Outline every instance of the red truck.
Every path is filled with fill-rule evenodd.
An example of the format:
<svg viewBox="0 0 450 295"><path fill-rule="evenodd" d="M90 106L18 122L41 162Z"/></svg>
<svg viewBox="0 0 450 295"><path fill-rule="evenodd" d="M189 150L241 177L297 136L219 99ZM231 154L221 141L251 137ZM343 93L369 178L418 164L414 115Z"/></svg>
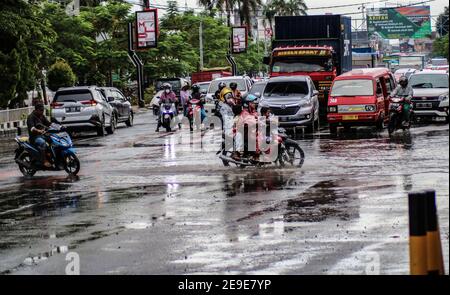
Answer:
<svg viewBox="0 0 450 295"><path fill-rule="evenodd" d="M201 71L192 73L191 78L191 83L194 84L201 82L206 82L214 80L214 79L223 77L232 76L232 74L229 70L229 68L225 67L227 68L214 68L204 69Z"/></svg>
<svg viewBox="0 0 450 295"><path fill-rule="evenodd" d="M339 75L350 70L352 65L351 34L351 19L340 15L317 15L313 16L283 16L275 17L275 37L272 43L272 52L270 56L264 58L264 63L269 65L269 73L270 77L282 76L305 75L310 76L313 81L316 88L319 92L319 98L320 112L323 118L326 115L328 94L333 80Z"/></svg>

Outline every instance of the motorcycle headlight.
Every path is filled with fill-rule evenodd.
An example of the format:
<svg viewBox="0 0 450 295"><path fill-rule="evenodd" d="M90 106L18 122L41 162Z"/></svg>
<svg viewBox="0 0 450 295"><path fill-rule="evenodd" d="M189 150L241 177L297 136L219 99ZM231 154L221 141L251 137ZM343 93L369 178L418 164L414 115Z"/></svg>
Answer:
<svg viewBox="0 0 450 295"><path fill-rule="evenodd" d="M366 111L369 112L374 112L376 109L375 105L366 105L365 108Z"/></svg>
<svg viewBox="0 0 450 295"><path fill-rule="evenodd" d="M336 113L337 111L337 106L331 106L328 108L328 112L331 113Z"/></svg>
<svg viewBox="0 0 450 295"><path fill-rule="evenodd" d="M449 95L448 93L446 94L440 95L439 98L440 101L448 101L449 99Z"/></svg>

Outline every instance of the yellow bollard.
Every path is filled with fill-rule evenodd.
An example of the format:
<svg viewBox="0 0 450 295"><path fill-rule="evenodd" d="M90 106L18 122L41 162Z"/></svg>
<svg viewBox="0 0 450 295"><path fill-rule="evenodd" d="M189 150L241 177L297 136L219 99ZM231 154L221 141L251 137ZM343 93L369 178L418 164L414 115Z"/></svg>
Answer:
<svg viewBox="0 0 450 295"><path fill-rule="evenodd" d="M436 196L435 191L430 190L425 192L426 202L426 226L427 248L427 271L429 275L444 275L444 265L442 252L442 248L440 236L439 226L436 207Z"/></svg>
<svg viewBox="0 0 450 295"><path fill-rule="evenodd" d="M427 275L427 246L426 223L426 199L424 193L411 193L408 195L409 211L409 231L410 239L409 237L410 255L410 275Z"/></svg>

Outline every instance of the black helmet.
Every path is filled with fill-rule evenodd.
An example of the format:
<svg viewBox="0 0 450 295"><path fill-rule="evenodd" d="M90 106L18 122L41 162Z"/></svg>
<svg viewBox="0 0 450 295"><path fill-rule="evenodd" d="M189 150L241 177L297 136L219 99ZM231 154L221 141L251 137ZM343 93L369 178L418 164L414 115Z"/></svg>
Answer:
<svg viewBox="0 0 450 295"><path fill-rule="evenodd" d="M218 85L218 89L221 90L226 87L226 86L225 82L220 82Z"/></svg>
<svg viewBox="0 0 450 295"><path fill-rule="evenodd" d="M192 89L192 93L195 93L200 92L200 87L196 84L195 84L190 88Z"/></svg>
<svg viewBox="0 0 450 295"><path fill-rule="evenodd" d="M406 87L408 84L408 78L406 76L402 76L399 80L399 83L402 87Z"/></svg>
<svg viewBox="0 0 450 295"><path fill-rule="evenodd" d="M229 85L229 87L233 90L237 89L237 83L235 82L231 82Z"/></svg>

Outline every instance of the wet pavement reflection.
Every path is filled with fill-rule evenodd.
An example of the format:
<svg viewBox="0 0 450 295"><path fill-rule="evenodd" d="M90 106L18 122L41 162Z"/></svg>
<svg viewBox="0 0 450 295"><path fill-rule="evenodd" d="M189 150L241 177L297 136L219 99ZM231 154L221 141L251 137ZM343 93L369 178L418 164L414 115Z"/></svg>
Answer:
<svg viewBox="0 0 450 295"><path fill-rule="evenodd" d="M83 261L82 274L234 274L311 274L346 273L355 255L376 252L382 260L380 273L399 274L408 273L407 243L408 239L407 192L431 188L437 191L440 222L446 265L448 270L448 235L449 131L448 124L417 125L408 132L398 132L391 136L364 127L330 136L325 126L315 134L299 134L297 140L307 156L302 169L277 167L249 168L224 167L216 154L220 146L217 141L218 131L207 131L192 135L185 129L171 133L155 133L154 116L145 112L137 117L133 128L120 127L113 136L99 137L81 134L73 140L83 167L76 178L67 177L63 172L38 172L34 178L23 178L13 161L14 143L12 139L0 139L0 274L64 274L66 253L73 251L78 253Z"/></svg>

